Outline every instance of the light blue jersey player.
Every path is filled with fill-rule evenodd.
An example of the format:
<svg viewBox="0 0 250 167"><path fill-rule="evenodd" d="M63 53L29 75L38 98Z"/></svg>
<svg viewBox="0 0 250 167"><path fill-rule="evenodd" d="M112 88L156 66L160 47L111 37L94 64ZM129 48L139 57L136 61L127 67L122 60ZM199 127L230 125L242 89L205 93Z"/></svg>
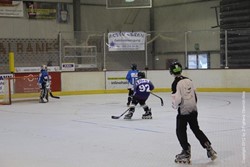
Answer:
<svg viewBox="0 0 250 167"><path fill-rule="evenodd" d="M134 94L132 99L132 103L129 109L129 113L125 115L124 119L131 119L135 110L135 106L139 103L141 107L143 107L145 114L142 115L142 119L152 119L152 115L151 110L146 104L146 101L150 95L150 92L154 89L154 85L153 84L150 80L145 78L145 73L143 72L138 72L138 79L135 84L134 87Z"/></svg>
<svg viewBox="0 0 250 167"><path fill-rule="evenodd" d="M132 100L132 95L133 97L134 91L133 92L134 85L135 83L138 78L138 73L137 66L136 64L132 64L131 66L131 70L129 70L126 76L126 78L128 82L128 99L127 106L129 106Z"/></svg>

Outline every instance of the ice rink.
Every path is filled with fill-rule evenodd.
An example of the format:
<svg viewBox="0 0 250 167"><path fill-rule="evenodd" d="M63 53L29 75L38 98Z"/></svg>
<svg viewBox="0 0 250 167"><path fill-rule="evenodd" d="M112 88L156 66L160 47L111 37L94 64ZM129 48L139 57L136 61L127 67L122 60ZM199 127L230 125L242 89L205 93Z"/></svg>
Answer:
<svg viewBox="0 0 250 167"><path fill-rule="evenodd" d="M237 93L198 93L198 118L200 127L210 140L219 157L214 162L207 158L206 151L201 146L189 128L188 131L189 142L191 145L191 165L174 164L175 155L181 151L175 132L176 111L171 108L170 93L155 93L164 99L165 106L160 106L160 100L156 97L151 95L146 103L152 108L153 120L142 120L140 116L144 113L143 109L138 106L132 120L116 119L111 119L112 115L117 116L121 115L127 108L126 106L127 94L110 94L92 95L62 96L61 99L50 99L50 103L42 104L37 101L18 102L11 105L0 105L0 167L178 167L183 166L206 167L250 167L250 103L250 93L239 92Z"/></svg>

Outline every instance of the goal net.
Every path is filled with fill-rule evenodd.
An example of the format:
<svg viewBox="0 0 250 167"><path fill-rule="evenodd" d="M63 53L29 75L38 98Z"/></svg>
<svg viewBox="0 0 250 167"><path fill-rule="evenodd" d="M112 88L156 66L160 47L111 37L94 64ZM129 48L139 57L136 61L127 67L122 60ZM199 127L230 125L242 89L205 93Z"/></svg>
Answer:
<svg viewBox="0 0 250 167"><path fill-rule="evenodd" d="M63 62L71 63L75 63L76 64L76 68L96 68L97 66L97 47L95 46L73 46L68 45L63 47L64 58Z"/></svg>
<svg viewBox="0 0 250 167"><path fill-rule="evenodd" d="M25 76L23 77L13 77L5 78L3 84L4 82L3 89L3 93L2 98L0 102L0 104L9 105L13 103L14 102L22 101L37 100L39 99L40 90L37 83L38 83L38 77L32 76Z"/></svg>

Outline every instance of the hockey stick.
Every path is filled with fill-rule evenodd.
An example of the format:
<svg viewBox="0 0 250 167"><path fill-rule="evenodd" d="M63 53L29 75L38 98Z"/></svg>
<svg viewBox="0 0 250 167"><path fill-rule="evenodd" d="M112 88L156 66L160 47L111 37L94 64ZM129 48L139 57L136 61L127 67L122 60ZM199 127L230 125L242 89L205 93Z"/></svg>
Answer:
<svg viewBox="0 0 250 167"><path fill-rule="evenodd" d="M60 97L56 96L53 95L51 91L49 93L52 98L60 99Z"/></svg>
<svg viewBox="0 0 250 167"><path fill-rule="evenodd" d="M112 119L118 119L124 115L127 111L129 111L130 108L129 108L119 116L111 116Z"/></svg>
<svg viewBox="0 0 250 167"><path fill-rule="evenodd" d="M164 104L163 99L161 97L157 95L152 92L150 92L151 94L160 99L161 103L161 106L165 105Z"/></svg>

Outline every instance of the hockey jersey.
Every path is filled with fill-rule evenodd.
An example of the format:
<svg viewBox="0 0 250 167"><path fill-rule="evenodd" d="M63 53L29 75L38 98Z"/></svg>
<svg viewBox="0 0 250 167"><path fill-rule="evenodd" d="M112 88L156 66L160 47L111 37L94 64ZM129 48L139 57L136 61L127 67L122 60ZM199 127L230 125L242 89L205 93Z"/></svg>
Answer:
<svg viewBox="0 0 250 167"><path fill-rule="evenodd" d="M150 92L151 91L155 88L154 87L153 83L150 80L142 78L143 79L138 79L135 84L134 87L134 95L137 99L146 100L147 100L148 96L149 98Z"/></svg>
<svg viewBox="0 0 250 167"><path fill-rule="evenodd" d="M136 80L137 80L138 70L129 70L126 76L126 78L131 85L134 85Z"/></svg>
<svg viewBox="0 0 250 167"><path fill-rule="evenodd" d="M44 84L49 80L49 76L47 71L45 70L41 70L40 75L39 73L38 83L40 84Z"/></svg>
<svg viewBox="0 0 250 167"><path fill-rule="evenodd" d="M129 86L128 85L129 88L133 88L133 87L135 83L138 78L138 70L129 70L126 76L126 78L128 82Z"/></svg>
<svg viewBox="0 0 250 167"><path fill-rule="evenodd" d="M192 81L188 78L183 76L177 76L173 82L172 85L172 104L173 108L178 109L179 114L184 115L190 114L192 112L197 111L197 98L195 90L195 88Z"/></svg>

